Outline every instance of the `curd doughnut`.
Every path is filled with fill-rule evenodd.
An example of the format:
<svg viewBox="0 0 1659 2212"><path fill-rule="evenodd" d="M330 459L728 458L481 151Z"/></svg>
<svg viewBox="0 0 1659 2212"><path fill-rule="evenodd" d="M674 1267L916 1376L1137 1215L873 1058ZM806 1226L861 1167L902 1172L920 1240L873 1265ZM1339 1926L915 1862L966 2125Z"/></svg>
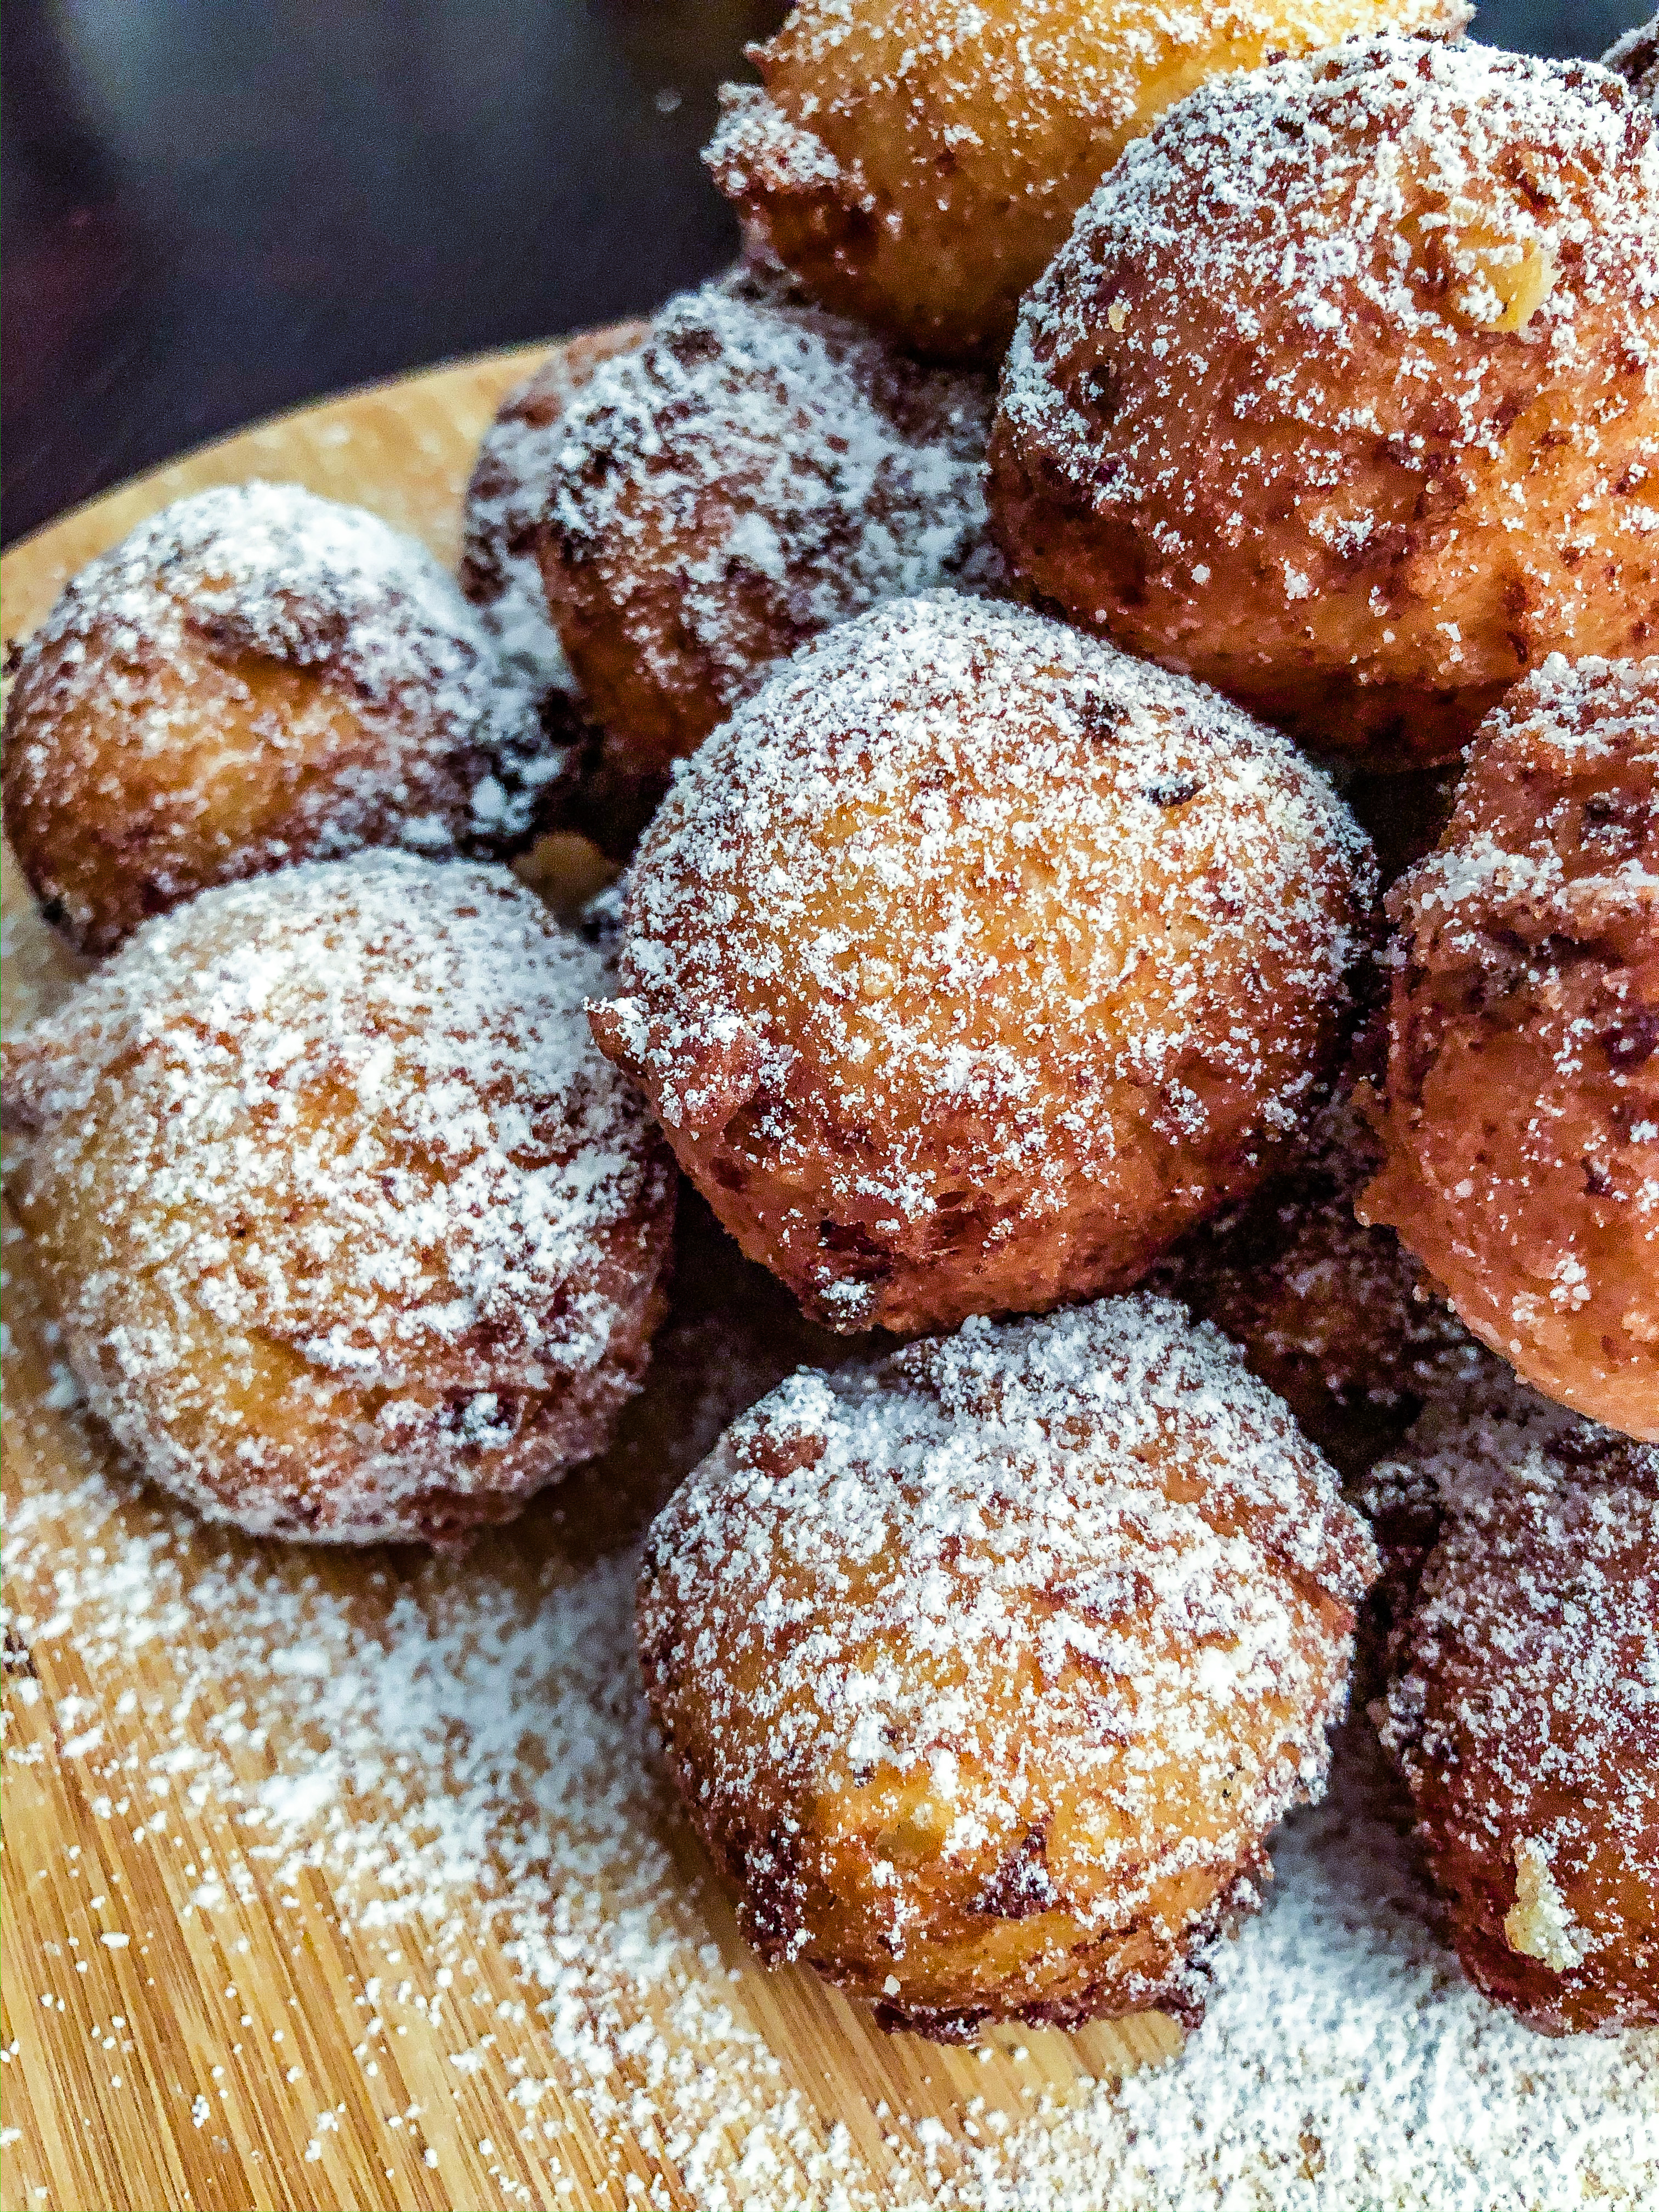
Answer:
<svg viewBox="0 0 1659 2212"><path fill-rule="evenodd" d="M1290 1806L1322 1790L1329 1724L1344 1711L1355 1609L1376 1564L1362 1522L1339 1499L1330 1469L1221 1338L1164 1301L1140 1296L918 1342L880 1362L798 1374L735 1424L653 1526L641 1579L637 1626L647 1687L687 1814L735 1894L741 1928L768 1960L800 1960L876 2007L884 2025L958 2040L994 2019L1060 2024L1160 2006L1193 2022L1203 2010L1206 1951L1261 1898L1269 1832Z"/></svg>
<svg viewBox="0 0 1659 2212"><path fill-rule="evenodd" d="M1511 1382L1508 1400L1492 1394L1459 1422L1442 1423L1421 1467L1442 1498L1444 1524L1399 1638L1399 1674L1380 1712L1383 1738L1404 1770L1434 1880L1449 1901L1450 1931L1462 1964L1480 1990L1547 2034L1659 2025L1659 1709L1655 1694L1656 1606L1659 1606L1659 1453L1547 1404Z"/></svg>
<svg viewBox="0 0 1659 2212"><path fill-rule="evenodd" d="M583 1000L605 989L606 965L502 868L378 852L214 890L144 927L52 1016L3 1048L8 1195L35 1251L70 1368L137 1470L211 1516L250 1531L337 1541L452 1537L476 1522L505 1520L565 1468L600 1450L641 1372L664 1302L659 1281L672 1233L674 1175L635 1096L591 1045Z"/></svg>
<svg viewBox="0 0 1659 2212"><path fill-rule="evenodd" d="M319 499L295 485L252 482L198 493L155 514L70 580L44 623L17 648L4 719L3 797L6 831L47 915L84 952L109 952L140 923L212 885L380 844L432 855L505 854L530 841L542 795L562 765L522 688L507 681L478 617L422 546L363 510Z"/></svg>
<svg viewBox="0 0 1659 2212"><path fill-rule="evenodd" d="M672 761L689 753L802 641L879 600L954 580L980 582L1000 574L986 538L983 465L994 396L988 380L917 368L860 328L810 306L781 271L749 268L667 304L636 351L606 364L567 408L542 548L546 590L577 675L605 732L586 811L607 849L630 842L663 791Z"/></svg>
<svg viewBox="0 0 1659 2212"><path fill-rule="evenodd" d="M1451 826L1439 849L1389 894L1402 938L1395 975L1384 1119L1386 1161L1360 1202L1364 1218L1395 1227L1474 1333L1545 1394L1636 1437L1659 1441L1659 659L1621 664L1552 657L1486 721L1473 744Z"/></svg>
<svg viewBox="0 0 1659 2212"><path fill-rule="evenodd" d="M1287 744L1212 694L1038 615L991 601L943 594L884 605L804 649L682 769L628 878L616 996L593 1016L601 1047L642 1083L685 1170L750 1256L764 1261L828 1326L914 1332L985 1313L1029 1311L1134 1282L1181 1229L1262 1180L1340 1048L1373 878L1369 848L1325 779Z"/></svg>
<svg viewBox="0 0 1659 2212"><path fill-rule="evenodd" d="M706 155L720 189L826 306L866 320L924 356L955 361L996 357L1007 346L1019 300L1066 239L1074 215L1122 150L1164 107L1215 72L1254 69L1272 52L1304 52L1392 21L1416 28L1457 27L1468 11L1440 0L1222 0L1201 9L1174 9L1152 0L801 0L771 41L748 50L764 85L724 87L722 124Z"/></svg>
<svg viewBox="0 0 1659 2212"><path fill-rule="evenodd" d="M1659 128L1619 78L1601 68L1388 34L1206 84L1166 113L1108 176L1022 312L993 439L992 514L1006 553L1029 589L1133 651L1198 677L1322 750L1389 769L1452 759L1506 688L1553 651L1628 656L1659 643Z"/></svg>

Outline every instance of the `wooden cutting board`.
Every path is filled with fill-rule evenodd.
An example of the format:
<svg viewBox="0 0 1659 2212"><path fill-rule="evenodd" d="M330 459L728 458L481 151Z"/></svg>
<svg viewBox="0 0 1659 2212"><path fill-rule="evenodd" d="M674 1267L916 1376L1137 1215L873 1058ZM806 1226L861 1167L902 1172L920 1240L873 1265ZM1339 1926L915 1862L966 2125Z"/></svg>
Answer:
<svg viewBox="0 0 1659 2212"><path fill-rule="evenodd" d="M621 1658L622 1569L609 1560L641 1510L608 1477L574 1484L459 1565L392 1551L326 1557L240 1542L131 1486L77 1413L10 1231L4 1434L13 1618L7 1645L0 2198L8 2212L356 2212L557 2205L882 2204L969 2186L977 2146L1073 2110L1091 2083L1170 2054L1179 2033L1156 2015L1065 2035L1000 2030L969 2051L891 2037L805 1973L758 1969L651 1771ZM477 445L502 394L538 357L538 348L489 356L327 402L244 432L112 493L17 547L0 567L5 635L25 634L75 570L160 505L206 485L263 475L366 505L454 561L462 497ZM4 890L8 1022L62 993L76 967L40 921L8 853ZM569 844L542 856L550 891L592 888L594 856Z"/></svg>

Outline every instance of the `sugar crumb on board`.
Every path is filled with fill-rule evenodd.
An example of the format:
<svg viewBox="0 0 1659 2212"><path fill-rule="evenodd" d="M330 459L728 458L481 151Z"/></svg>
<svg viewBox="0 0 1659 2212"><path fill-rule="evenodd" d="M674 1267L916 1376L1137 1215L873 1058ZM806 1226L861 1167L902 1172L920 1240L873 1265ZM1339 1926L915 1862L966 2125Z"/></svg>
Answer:
<svg viewBox="0 0 1659 2212"><path fill-rule="evenodd" d="M1118 2085L1082 2075L1065 2092L1012 2057L1006 2111L967 2094L935 2113L813 2100L757 2032L683 1868L641 1714L631 1653L632 1554L568 1557L556 1540L489 1544L469 1564L302 1560L202 1528L106 1473L78 1410L27 1404L39 1333L13 1296L12 1414L32 1444L81 1470L68 1479L16 1474L4 1559L11 1630L52 1680L77 1662L83 1702L53 1715L86 1747L65 1764L94 1816L160 1851L170 1830L211 1830L216 1856L185 1875L188 1912L208 1916L234 1978L258 1899L276 1917L319 1893L373 1963L342 2025L293 2013L234 2031L248 2049L209 2060L285 2084L295 2149L337 2156L301 2050L333 2036L358 2058L362 2108L327 2107L395 2165L507 2203L670 2202L671 2183L700 2208L939 2206L1012 2212L1098 2204L1106 2211L1558 2212L1574 2204L1640 2207L1659 2190L1659 2036L1547 2042L1475 1996L1437 1935L1376 1777L1349 1736L1329 1799L1283 1832L1273 1903L1224 1960L1206 2023L1179 2060ZM394 2093L382 2075L422 2037L441 2052L446 2106ZM563 2099L585 2111L609 2169L587 2166ZM230 2113L235 2099L206 2069L179 2087ZM154 1815L187 1806L198 1818L153 1828ZM107 1896L98 1924L128 1924Z"/></svg>

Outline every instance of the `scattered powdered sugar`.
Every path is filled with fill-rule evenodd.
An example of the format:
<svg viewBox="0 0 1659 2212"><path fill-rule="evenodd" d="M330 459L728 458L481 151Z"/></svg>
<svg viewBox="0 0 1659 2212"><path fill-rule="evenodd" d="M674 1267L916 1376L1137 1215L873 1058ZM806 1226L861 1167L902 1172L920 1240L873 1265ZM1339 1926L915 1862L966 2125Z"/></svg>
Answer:
<svg viewBox="0 0 1659 2212"><path fill-rule="evenodd" d="M402 813L398 841L420 852L445 853L471 842L492 848L528 833L539 793L562 764L546 748L528 694L507 678L480 618L423 546L365 510L320 498L297 485L252 481L198 492L158 512L71 580L45 622L22 647L15 690L21 698L43 651L52 654L54 711L75 711L82 684L93 686L100 714L125 708L144 719L135 739L147 750L165 750L171 740L165 709L150 699L145 671L157 659L185 669L204 649L229 666L246 655L332 676L346 687L356 714L382 734L384 754L328 776L317 793L295 797L317 814L305 822L307 857L326 859L353 850L393 796ZM37 739L37 777L61 781L75 767ZM287 844L259 861L270 867L290 856Z"/></svg>
<svg viewBox="0 0 1659 2212"><path fill-rule="evenodd" d="M701 678L728 708L756 690L771 662L808 638L877 602L948 581L994 584L1001 570L985 534L984 463L994 396L988 380L919 368L859 325L817 307L775 267L745 267L663 307L638 350L603 366L568 406L550 515L551 544L580 589L589 565L645 675L670 691L680 682L687 638ZM656 605L649 568L666 550L674 585L672 625Z"/></svg>
<svg viewBox="0 0 1659 2212"><path fill-rule="evenodd" d="M1027 301L1004 374L1001 406L1009 424L1097 504L1162 501L1170 515L1208 508L1235 483L1246 513L1260 503L1261 438L1288 409L1298 432L1285 449L1302 469L1316 434L1375 441L1402 465L1471 445L1503 461L1510 415L1492 403L1498 386L1490 346L1465 344L1469 331L1524 332L1532 389L1557 376L1572 377L1583 440L1659 394L1659 133L1604 70L1386 33L1247 73L1209 79L1130 147L1079 214L1071 238ZM1237 387L1207 449L1206 468L1188 483L1191 428L1160 420L1161 394L1200 387L1224 355ZM1110 349L1133 372L1071 374L1073 363L1097 360L1112 271L1134 300L1111 311ZM1651 507L1628 488L1612 520L1638 537L1656 527ZM1328 498L1309 501L1310 521L1364 541L1364 514L1334 521ZM1585 348L1615 353L1621 373L1591 383ZM1205 357L1181 356L1183 328L1202 326ZM1383 332L1389 381L1378 389L1370 362ZM1187 298L1205 303L1199 323L1182 312ZM1261 343L1264 314L1276 323L1273 345Z"/></svg>
<svg viewBox="0 0 1659 2212"><path fill-rule="evenodd" d="M981 1916L963 1956L992 1920L1063 1913L1049 1957L1009 1989L1040 2017L1156 2002L1201 2009L1203 1977L1181 1953L1208 1927L1218 1894L1261 1878L1261 1840L1291 1803L1322 1788L1328 1726L1345 1707L1352 1615L1376 1565L1364 1525L1339 1498L1331 1471L1224 1338L1170 1302L1140 1295L917 1342L873 1364L797 1373L734 1425L654 1524L640 1613L648 1679L694 1820L726 1859L742 1861L744 1899L769 1954L794 1959L811 1950L823 1905L809 1868L827 1803L839 1838L866 1832L874 1850L893 1820L880 1778L904 1784L904 1820L939 1837L921 1869L878 1856L857 1908L897 1976L927 1971L947 1896ZM895 1978L887 1986L894 2014L922 2024L951 2003ZM1079 1981L1079 1933L1104 1941L1096 1987ZM828 1971L861 1969L864 1940L854 1954L832 1949ZM988 1996L963 1978L959 2002L982 2008Z"/></svg>
<svg viewBox="0 0 1659 2212"><path fill-rule="evenodd" d="M216 890L147 925L56 1012L7 1046L8 1185L58 1280L66 1352L101 1417L154 1478L246 1526L358 1540L422 1527L426 1493L518 1496L597 1448L642 1358L639 1335L672 1218L672 1174L636 1097L592 1044L583 1002L606 986L608 964L502 869L374 852Z"/></svg>
<svg viewBox="0 0 1659 2212"><path fill-rule="evenodd" d="M409 1947L422 1985L452 1974L444 2009L420 1999L422 2024L548 2201L568 2197L572 2169L546 2117L546 2076L574 2091L605 2144L638 2140L653 2190L665 2174L707 2211L1078 2212L1638 2212L1659 2191L1659 2037L1541 2039L1475 1995L1429 1921L1416 1869L1352 1728L1327 1801L1281 1831L1267 1911L1222 1954L1206 2021L1179 2060L1120 2084L1085 2079L1068 2100L1018 2092L1006 2111L966 2094L939 2119L905 2108L872 2117L852 2081L808 2102L750 2023L744 1984L728 1981L696 1902L662 1842L666 1810L633 1668L632 1556L567 1560L542 1510L463 1564L436 1559L410 1575L383 1561L295 1555L201 1528L98 1468L100 1446L71 1417L27 1410L19 1358L40 1326L13 1280L7 1423L29 1425L32 1452L10 1454L4 1569L11 1629L54 1674L71 1662L84 1696L59 1755L100 1831L141 1827L175 1804L214 1824L193 1904L231 1949L240 1899L321 1881L341 1922L388 1953L376 2009L397 2020ZM466 2002L468 1960L491 1947L511 1959L543 2049L524 2070ZM366 2079L359 2112L389 2152L416 2128ZM522 2202L506 2176L489 2203Z"/></svg>

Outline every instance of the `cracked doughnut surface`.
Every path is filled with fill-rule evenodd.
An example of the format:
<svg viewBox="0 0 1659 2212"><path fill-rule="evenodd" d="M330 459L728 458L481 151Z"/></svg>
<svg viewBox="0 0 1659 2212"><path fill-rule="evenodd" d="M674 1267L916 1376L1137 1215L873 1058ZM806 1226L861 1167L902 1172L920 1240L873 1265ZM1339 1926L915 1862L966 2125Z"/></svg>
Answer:
<svg viewBox="0 0 1659 2212"><path fill-rule="evenodd" d="M1659 2026L1659 1454L1539 1398L1509 1376L1425 1419L1397 1472L1431 1494L1443 1522L1396 1641L1397 1677L1376 1713L1408 1783L1433 1876L1449 1902L1451 1934L1465 1968L1484 1992L1547 2034Z"/></svg>

